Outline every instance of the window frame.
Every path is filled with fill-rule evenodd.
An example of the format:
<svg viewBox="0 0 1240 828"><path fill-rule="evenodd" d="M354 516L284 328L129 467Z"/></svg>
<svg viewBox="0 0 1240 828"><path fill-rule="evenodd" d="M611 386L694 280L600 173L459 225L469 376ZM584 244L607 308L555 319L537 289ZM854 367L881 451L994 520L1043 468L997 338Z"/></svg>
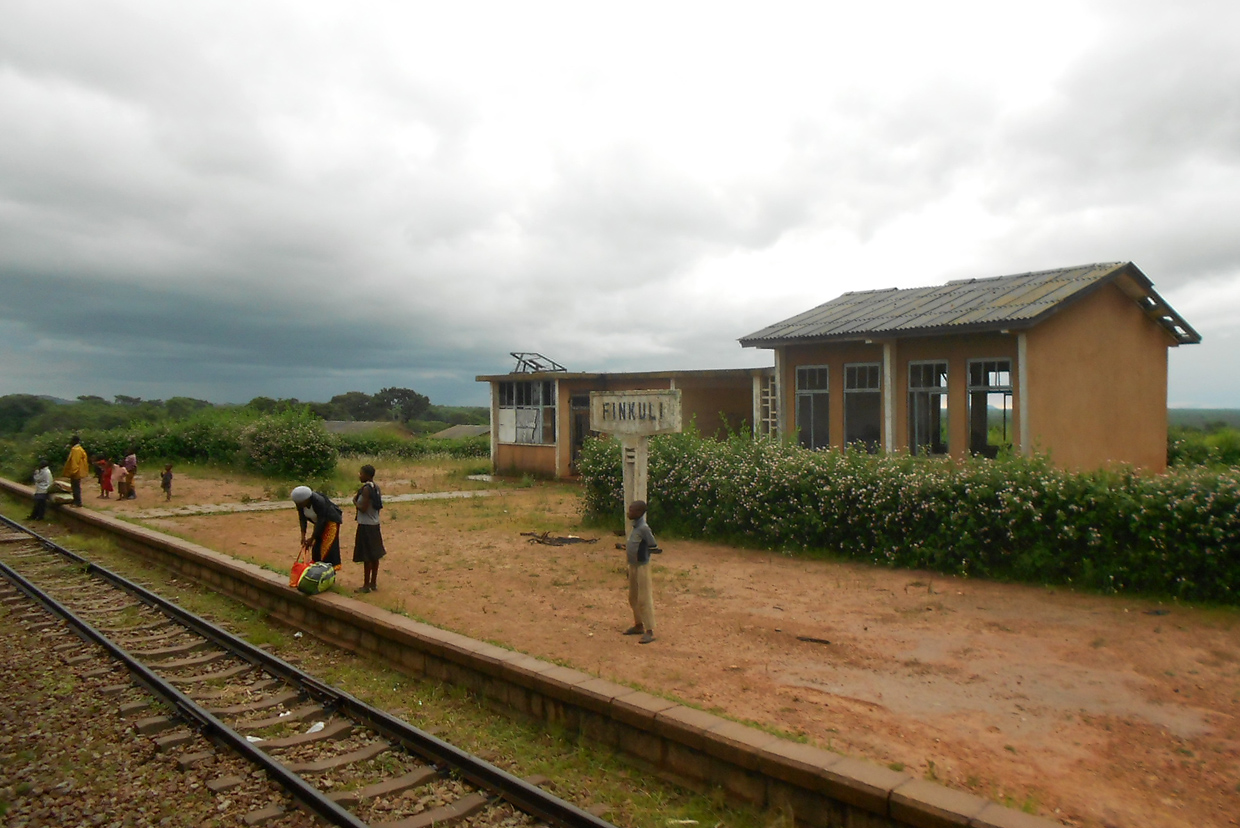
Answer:
<svg viewBox="0 0 1240 828"><path fill-rule="evenodd" d="M556 441L556 413L559 389L557 380L505 380L498 383L497 404L500 414L497 434L501 443L523 445L554 445ZM511 411L512 415L505 415L505 411ZM504 435L511 428L512 434Z"/></svg>
<svg viewBox="0 0 1240 828"><path fill-rule="evenodd" d="M949 424L950 396L949 392L950 374L950 361L946 359L928 359L924 360L910 360L907 365L908 409L908 439L909 451L911 455L942 456L950 454L950 435ZM932 368L936 374L935 380L942 382L934 385L914 385L914 369ZM935 443L932 439L927 442L918 440L924 404L925 431L936 430L942 443ZM936 398L939 405L931 407L930 402ZM923 404L919 405L921 396L925 398Z"/></svg>
<svg viewBox="0 0 1240 828"><path fill-rule="evenodd" d="M825 364L794 366L794 410L798 444L813 451L830 447L830 366ZM810 371L821 372L821 388L816 381L813 387L803 387L802 381L803 373L808 378ZM808 430L803 422L802 402L809 405Z"/></svg>
<svg viewBox="0 0 1240 828"><path fill-rule="evenodd" d="M980 357L967 360L967 392L970 452L992 458L1005 448L1010 449L1012 442L1011 432L1014 427L1014 409L1012 404L1014 400L1013 361L1010 357ZM1003 395L1003 442L999 444L991 444L989 440L989 403L991 395ZM975 415L975 395L982 395L985 400L986 419L985 442L980 442L975 439L974 419ZM990 384L991 373L1007 373L1007 384ZM982 366L984 384L974 383L974 367L978 365ZM986 365L996 365L995 372L986 371ZM1006 370L1002 372L997 369L1001 365L1006 365Z"/></svg>
<svg viewBox="0 0 1240 828"><path fill-rule="evenodd" d="M856 363L845 363L843 388L844 400L844 442L845 448L855 444L870 453L876 453L881 445L882 413L882 389L883 375L881 362L860 362ZM874 439L870 440L863 437L855 437L850 440L851 427L850 418L850 401L861 395L871 395L877 398L876 414L874 424L876 431ZM868 382L872 375L875 384L861 387L852 381L859 374L859 369L865 369Z"/></svg>

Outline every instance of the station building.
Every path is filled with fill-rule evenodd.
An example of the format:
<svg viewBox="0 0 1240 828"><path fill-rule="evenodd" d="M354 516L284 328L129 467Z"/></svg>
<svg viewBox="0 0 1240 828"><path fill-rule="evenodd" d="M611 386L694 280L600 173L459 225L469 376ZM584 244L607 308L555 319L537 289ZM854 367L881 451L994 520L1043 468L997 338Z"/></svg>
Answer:
<svg viewBox="0 0 1240 828"><path fill-rule="evenodd" d="M683 419L708 436L749 428L756 436L779 435L814 449L853 447L861 450L952 456L1045 453L1058 468L1085 469L1124 464L1156 473L1166 469L1168 348L1201 342L1201 336L1154 291L1152 281L1129 261L951 282L932 287L851 292L741 338L741 346L772 350L773 368L576 374L538 355L518 354L514 373L476 377L491 386L491 457L496 472L571 477L589 426L589 392L681 388Z"/></svg>
<svg viewBox="0 0 1240 828"><path fill-rule="evenodd" d="M933 287L852 292L739 339L743 347L768 348L774 352L778 434L793 435L808 448L859 446L869 449L962 457L972 454L994 456L1006 448L1021 454L1044 453L1060 468L1083 469L1122 464L1157 472L1166 468L1168 348L1200 342L1201 338L1154 290L1151 281L1130 261L1087 265L1000 277L960 280Z"/></svg>
<svg viewBox="0 0 1240 828"><path fill-rule="evenodd" d="M540 355L514 353L519 365L511 374L478 376L476 381L489 383L491 391L491 464L496 473L523 474L559 478L576 475L576 465L584 439L590 435L589 396L591 391L681 390L682 422L693 425L704 435L715 436L750 428L755 422L764 426L760 434L773 429L774 368L597 373L570 372Z"/></svg>

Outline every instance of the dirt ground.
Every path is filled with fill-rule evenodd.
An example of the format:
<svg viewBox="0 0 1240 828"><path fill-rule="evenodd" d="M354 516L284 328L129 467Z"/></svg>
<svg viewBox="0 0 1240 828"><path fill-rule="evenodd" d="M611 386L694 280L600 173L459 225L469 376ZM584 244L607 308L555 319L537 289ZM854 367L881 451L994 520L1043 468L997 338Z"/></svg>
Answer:
<svg viewBox="0 0 1240 828"><path fill-rule="evenodd" d="M623 553L614 547L619 538L579 527L577 491L570 486L539 484L486 499L389 503L383 513L387 555L381 566L378 592L357 598L477 638L490 640L614 680L633 683L711 711L805 737L814 743L1078 826L1226 826L1240 823L1240 613L1078 593L1062 589L999 584L903 570L884 570L666 538L654 569L657 641L645 647L619 633L630 624ZM146 519L143 523L286 572L297 549L298 525L292 505L283 511ZM173 505L266 499L261 483L180 477ZM450 469L379 472L385 495L463 487ZM349 592L362 583L361 565L352 564L352 509L346 509L341 584ZM157 479L134 502L88 500L88 506L129 514L156 507ZM600 538L596 543L554 547L532 543L522 531Z"/></svg>

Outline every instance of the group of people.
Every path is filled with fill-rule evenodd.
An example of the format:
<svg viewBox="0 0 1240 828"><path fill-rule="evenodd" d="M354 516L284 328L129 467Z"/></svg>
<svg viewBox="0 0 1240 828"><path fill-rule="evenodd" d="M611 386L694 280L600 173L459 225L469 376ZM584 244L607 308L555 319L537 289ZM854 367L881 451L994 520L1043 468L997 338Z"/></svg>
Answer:
<svg viewBox="0 0 1240 828"><path fill-rule="evenodd" d="M310 551L313 562L325 561L333 565L337 570L341 569L340 531L343 520L342 512L327 496L303 485L292 489L291 498L297 509L301 533L301 547ZM362 563L364 568L364 584L355 591L364 593L377 590L377 574L380 559L386 555L380 528L381 492L374 480L375 468L368 464L360 468L358 476L360 485L352 500L356 513L357 528L355 536L353 559L354 563Z"/></svg>
<svg viewBox="0 0 1240 828"><path fill-rule="evenodd" d="M115 490L118 499L137 499L134 484L137 468L136 453L132 449L123 459L115 463L106 456L100 456L94 461L96 478L100 488L99 498L108 499ZM167 490L170 497L170 476ZM167 474L171 475L171 468L169 464Z"/></svg>
<svg viewBox="0 0 1240 828"><path fill-rule="evenodd" d="M61 474L69 480L72 497L71 506L82 507L82 481L91 474L91 466L99 488L99 498L108 499L114 491L118 499L137 499L134 483L138 467L136 449L131 447L125 456L116 462L103 455L90 459L78 436L74 435L70 440L69 452ZM32 478L35 485L35 507L29 519L36 520L44 519L48 499L54 481L46 459L41 457ZM172 497L173 464L166 464L161 475L161 488L167 501Z"/></svg>

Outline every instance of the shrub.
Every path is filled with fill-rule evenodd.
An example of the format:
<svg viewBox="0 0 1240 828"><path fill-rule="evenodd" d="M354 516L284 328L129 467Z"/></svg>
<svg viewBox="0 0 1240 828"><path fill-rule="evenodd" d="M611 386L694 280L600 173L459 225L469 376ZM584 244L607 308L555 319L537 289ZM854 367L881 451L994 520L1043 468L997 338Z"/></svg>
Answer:
<svg viewBox="0 0 1240 828"><path fill-rule="evenodd" d="M319 477L327 475L335 468L337 457L335 444L319 419L303 411L290 411L261 417L241 430L240 441L246 465L262 474L283 477Z"/></svg>
<svg viewBox="0 0 1240 828"><path fill-rule="evenodd" d="M335 436L337 448L343 454L409 459L417 459L438 454L456 458L489 457L490 451L489 436L452 439L434 439L421 437L409 438L382 432L367 432L359 434L343 434Z"/></svg>
<svg viewBox="0 0 1240 828"><path fill-rule="evenodd" d="M1240 603L1240 470L1185 469L1147 477L1130 471L1066 472L1037 457L963 461L841 451L811 452L789 444L737 437L721 443L687 433L651 439L648 498L659 527L683 536L735 541L772 549L826 552L878 564L1044 583L1072 583L1109 592L1134 591L1197 600ZM608 518L620 515L622 488L619 445L612 440L590 440L584 447L579 467L585 488L584 505L589 516Z"/></svg>

